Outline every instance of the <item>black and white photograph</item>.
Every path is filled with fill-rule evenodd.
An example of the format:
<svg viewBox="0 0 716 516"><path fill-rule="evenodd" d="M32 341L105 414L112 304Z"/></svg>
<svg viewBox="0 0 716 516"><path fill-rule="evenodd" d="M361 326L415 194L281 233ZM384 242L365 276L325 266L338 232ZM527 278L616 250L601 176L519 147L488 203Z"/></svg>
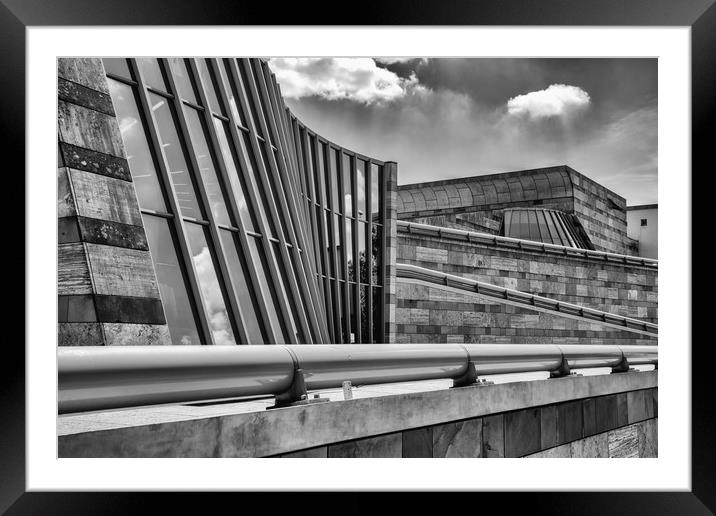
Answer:
<svg viewBox="0 0 716 516"><path fill-rule="evenodd" d="M658 458L658 60L654 58L553 58L102 56L57 59L57 286L58 458L182 457L363 458Z"/></svg>

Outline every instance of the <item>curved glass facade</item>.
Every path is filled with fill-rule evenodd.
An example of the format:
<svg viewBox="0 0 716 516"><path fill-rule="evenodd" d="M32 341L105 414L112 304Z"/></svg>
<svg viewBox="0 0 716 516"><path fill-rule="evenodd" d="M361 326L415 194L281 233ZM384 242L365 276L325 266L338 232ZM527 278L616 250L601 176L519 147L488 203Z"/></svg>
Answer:
<svg viewBox="0 0 716 516"><path fill-rule="evenodd" d="M237 344L383 342L385 240L384 235L386 182L382 162L336 145L307 128L284 104L279 87L267 63L259 59L150 58L103 60L136 192L173 344Z"/></svg>
<svg viewBox="0 0 716 516"><path fill-rule="evenodd" d="M501 234L507 237L530 240L564 246L593 250L594 247L575 215L569 214L558 210L542 209L515 208L504 210L504 216Z"/></svg>

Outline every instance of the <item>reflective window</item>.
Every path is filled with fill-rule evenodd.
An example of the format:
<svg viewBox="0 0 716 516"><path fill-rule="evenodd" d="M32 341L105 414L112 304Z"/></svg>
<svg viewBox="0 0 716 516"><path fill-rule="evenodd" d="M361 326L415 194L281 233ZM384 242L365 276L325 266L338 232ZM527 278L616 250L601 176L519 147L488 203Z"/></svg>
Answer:
<svg viewBox="0 0 716 516"><path fill-rule="evenodd" d="M213 118L219 145L231 184L235 199L239 208L241 218L244 225L247 230L254 231L253 211L249 209L246 197L244 194L245 188L241 175L238 170L238 162L235 155L233 147L229 142L230 137L227 125L227 123L217 118Z"/></svg>
<svg viewBox="0 0 716 516"><path fill-rule="evenodd" d="M369 319L368 306L370 291L369 287L365 286L361 286L359 290L360 294L360 305L361 337L361 342L366 342L370 341L369 330Z"/></svg>
<svg viewBox="0 0 716 516"><path fill-rule="evenodd" d="M168 220L163 218L150 215L143 215L144 226L156 275L162 303L173 345L197 345L201 343L183 271L178 259L175 243L171 233Z"/></svg>
<svg viewBox="0 0 716 516"><path fill-rule="evenodd" d="M379 285L382 284L381 262L382 252L382 226L374 225L372 227L372 266L371 271L372 279L371 283Z"/></svg>
<svg viewBox="0 0 716 516"><path fill-rule="evenodd" d="M140 208L163 212L167 212L166 206L155 167L149 147L145 128L139 112L132 87L112 79L107 79L125 149L128 163L137 195Z"/></svg>
<svg viewBox="0 0 716 516"><path fill-rule="evenodd" d="M333 210L338 213L343 213L342 204L340 201L339 189L340 183L340 160L338 151L334 148L330 148L330 153L331 154L332 192Z"/></svg>
<svg viewBox="0 0 716 516"><path fill-rule="evenodd" d="M371 178L371 212L373 221L380 221L381 191L380 185L382 184L382 168L375 164L370 164Z"/></svg>
<svg viewBox="0 0 716 516"><path fill-rule="evenodd" d="M196 92L190 78L189 71L185 59L179 58L170 58L169 62L173 77L175 81L179 94L180 98L188 101L194 104L198 104Z"/></svg>
<svg viewBox="0 0 716 516"><path fill-rule="evenodd" d="M383 320L382 316L383 310L383 289L379 287L372 287L372 292L373 298L372 302L373 310L373 343L384 343L382 322Z"/></svg>
<svg viewBox="0 0 716 516"><path fill-rule="evenodd" d="M222 291L215 268L212 254L209 248L203 227L197 224L187 223L185 227L193 262L202 296L203 302L214 344L219 345L228 345L235 344L234 336Z"/></svg>
<svg viewBox="0 0 716 516"><path fill-rule="evenodd" d="M346 218L345 229L346 254L347 264L348 270L347 279L351 281L356 281L355 270L353 258L353 243L352 230L353 224L352 220Z"/></svg>
<svg viewBox="0 0 716 516"><path fill-rule="evenodd" d="M342 248L340 234L341 223L341 219L342 219L340 215L334 214L335 242L335 254L339 257L339 261L337 269L337 278L343 280L342 251L341 253Z"/></svg>
<svg viewBox="0 0 716 516"><path fill-rule="evenodd" d="M237 87L233 79L229 62L229 60L222 60L224 65L219 67L222 81L224 85L224 90L227 97L230 109L236 123L244 127L247 127L246 119L243 113L239 99L239 95Z"/></svg>
<svg viewBox="0 0 716 516"><path fill-rule="evenodd" d="M262 248L256 237L249 236L248 240L251 256L256 270L262 297L263 295L271 327L275 334L275 344L285 344L286 342L283 332L283 326L276 307L276 299L269 284L266 272L266 262Z"/></svg>
<svg viewBox="0 0 716 516"><path fill-rule="evenodd" d="M353 207L352 186L352 177L350 163L350 156L343 154L342 161L343 193L344 191L344 207L346 216L353 216Z"/></svg>
<svg viewBox="0 0 716 516"><path fill-rule="evenodd" d="M219 234L224 251L234 292L242 311L243 321L249 340L248 344L263 344L264 340L258 319L254 303L252 291L246 280L245 269L237 251L237 242L232 232L225 230L220 230Z"/></svg>
<svg viewBox="0 0 716 516"><path fill-rule="evenodd" d="M232 225L227 210L224 196L211 153L208 146L203 122L200 117L200 113L195 109L184 105L184 111L186 118L195 155L204 187L207 195L212 213L219 224Z"/></svg>
<svg viewBox="0 0 716 516"><path fill-rule="evenodd" d="M202 212L197 201L197 196L193 181L189 173L183 150L176 129L172 112L167 99L155 94L149 94L151 107L157 123L160 142L170 177L179 205L182 215L199 219L203 218Z"/></svg>
<svg viewBox="0 0 716 516"><path fill-rule="evenodd" d="M104 67L106 73L108 73L126 78L131 80L132 77L128 63L128 60L123 58L106 58L102 60Z"/></svg>
<svg viewBox="0 0 716 516"><path fill-rule="evenodd" d="M362 283L369 283L369 265L370 261L366 251L366 240L367 224L359 221L356 225L356 230L358 233L358 249L357 253L359 268L359 281Z"/></svg>
<svg viewBox="0 0 716 516"><path fill-rule="evenodd" d="M539 227L538 227L536 214L534 210L527 211L529 223L529 238L535 241L539 241L541 240L539 231Z"/></svg>
<svg viewBox="0 0 716 516"><path fill-rule="evenodd" d="M366 163L360 159L356 159L356 169L357 189L356 191L357 207L358 212L357 217L361 219L366 219Z"/></svg>
<svg viewBox="0 0 716 516"><path fill-rule="evenodd" d="M329 205L326 193L326 184L324 177L326 173L325 160L325 154L326 146L321 142L319 142L318 149L318 153L315 158L314 172L316 177L316 186L320 185L320 202L324 207L328 208ZM312 149L313 149L316 141L315 138L311 137Z"/></svg>
<svg viewBox="0 0 716 516"><path fill-rule="evenodd" d="M209 105L209 107L213 112L223 114L224 111L220 104L218 95L216 91L216 84L213 75L209 69L209 65L206 59L196 59L196 62L199 73Z"/></svg>
<svg viewBox="0 0 716 516"><path fill-rule="evenodd" d="M259 118L255 103L253 99L251 84L252 84L252 80L247 76L243 61L242 59L237 60L237 65L240 75L247 97L249 97L249 102L248 102L251 115L257 134L264 136L259 122Z"/></svg>
<svg viewBox="0 0 716 516"><path fill-rule="evenodd" d="M153 88L164 92L168 91L158 60L155 58L137 58L137 62L145 84Z"/></svg>

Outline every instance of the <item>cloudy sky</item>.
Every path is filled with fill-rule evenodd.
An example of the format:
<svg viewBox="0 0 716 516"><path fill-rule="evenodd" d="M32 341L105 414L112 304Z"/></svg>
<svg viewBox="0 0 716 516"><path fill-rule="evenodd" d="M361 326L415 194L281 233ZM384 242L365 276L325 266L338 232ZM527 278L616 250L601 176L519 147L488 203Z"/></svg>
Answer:
<svg viewBox="0 0 716 516"><path fill-rule="evenodd" d="M318 59L276 58L270 60L290 109L310 127L334 142L379 159L398 161L399 184L470 176L566 164L625 197L628 205L657 203L657 59L569 59L331 58Z"/></svg>

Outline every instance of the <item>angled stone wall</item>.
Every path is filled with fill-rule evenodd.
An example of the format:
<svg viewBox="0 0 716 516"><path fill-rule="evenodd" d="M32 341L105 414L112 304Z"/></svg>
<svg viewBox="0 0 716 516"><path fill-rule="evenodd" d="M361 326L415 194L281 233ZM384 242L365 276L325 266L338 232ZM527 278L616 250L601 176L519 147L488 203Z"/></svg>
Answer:
<svg viewBox="0 0 716 516"><path fill-rule="evenodd" d="M658 323L658 271L641 266L631 266L515 249L501 249L477 243L459 242L427 236L398 233L398 261L551 298L649 322ZM456 292L437 286L426 286L399 277L397 284L396 342L413 343L541 343L564 344L656 344L656 338L618 330L599 325L494 302L475 294Z"/></svg>
<svg viewBox="0 0 716 516"><path fill-rule="evenodd" d="M109 93L101 60L86 58L58 59L58 345L98 345L169 344L169 337L152 262L118 124Z"/></svg>

